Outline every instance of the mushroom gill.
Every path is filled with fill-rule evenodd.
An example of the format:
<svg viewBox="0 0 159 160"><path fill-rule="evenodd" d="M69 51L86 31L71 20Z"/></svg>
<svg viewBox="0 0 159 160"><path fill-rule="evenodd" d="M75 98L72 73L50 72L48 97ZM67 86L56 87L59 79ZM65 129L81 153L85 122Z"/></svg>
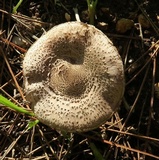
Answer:
<svg viewBox="0 0 159 160"><path fill-rule="evenodd" d="M118 52L106 35L93 26L79 22L67 22L54 27L34 43L26 53L23 64L23 69L24 85L26 93L26 99L31 102L31 106L37 118L43 123L55 129L70 132L81 132L91 130L96 128L107 121L119 107L124 91L124 74L122 61Z"/></svg>

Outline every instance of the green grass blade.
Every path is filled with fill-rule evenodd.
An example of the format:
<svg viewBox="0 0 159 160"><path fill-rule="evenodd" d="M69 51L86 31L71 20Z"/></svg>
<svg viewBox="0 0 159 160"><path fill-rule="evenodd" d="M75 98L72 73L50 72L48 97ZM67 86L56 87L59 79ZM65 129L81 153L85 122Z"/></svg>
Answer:
<svg viewBox="0 0 159 160"><path fill-rule="evenodd" d="M103 156L101 154L97 148L94 143L90 142L89 145L91 149L92 150L96 160L104 160Z"/></svg>
<svg viewBox="0 0 159 160"><path fill-rule="evenodd" d="M29 121L28 125L28 129L27 127L28 131L30 129L39 123L39 120L37 119L34 121Z"/></svg>
<svg viewBox="0 0 159 160"><path fill-rule="evenodd" d="M29 115L30 116L34 116L34 113L27 110L23 108L16 105L3 96L1 94L0 96L0 103L7 107L8 107L18 112Z"/></svg>

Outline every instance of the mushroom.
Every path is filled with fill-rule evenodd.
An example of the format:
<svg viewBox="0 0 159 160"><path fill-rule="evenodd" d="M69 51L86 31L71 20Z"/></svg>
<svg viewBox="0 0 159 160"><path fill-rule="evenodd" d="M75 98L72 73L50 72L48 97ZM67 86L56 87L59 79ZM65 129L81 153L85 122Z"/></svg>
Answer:
<svg viewBox="0 0 159 160"><path fill-rule="evenodd" d="M54 27L39 39L30 47L25 56L23 63L23 69L24 85L26 93L26 98L30 103L32 109L38 119L43 123L58 130L70 132L85 132L96 128L105 123L119 107L124 91L124 74L122 61L116 48L104 33L93 26L79 22L67 22Z"/></svg>

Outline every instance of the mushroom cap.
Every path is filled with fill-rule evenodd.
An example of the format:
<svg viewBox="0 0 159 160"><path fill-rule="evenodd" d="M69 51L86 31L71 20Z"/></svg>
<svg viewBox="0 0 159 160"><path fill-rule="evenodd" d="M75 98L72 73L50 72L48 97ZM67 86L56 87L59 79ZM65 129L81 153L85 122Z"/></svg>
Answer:
<svg viewBox="0 0 159 160"><path fill-rule="evenodd" d="M112 43L105 34L93 26L79 22L67 22L54 27L39 39L30 47L25 56L23 63L23 69L24 85L26 93L26 98L31 104L33 111L38 119L43 123L58 130L70 132L82 132L94 129L106 122L119 107L124 91L124 74L122 61L115 46Z"/></svg>

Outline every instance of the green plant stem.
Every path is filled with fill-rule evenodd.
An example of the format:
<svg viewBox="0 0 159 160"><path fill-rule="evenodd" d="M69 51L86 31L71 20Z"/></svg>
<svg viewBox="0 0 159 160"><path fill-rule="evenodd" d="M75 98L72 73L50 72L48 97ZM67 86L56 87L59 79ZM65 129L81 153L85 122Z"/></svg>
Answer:
<svg viewBox="0 0 159 160"><path fill-rule="evenodd" d="M103 156L101 154L97 148L94 143L90 142L89 145L91 149L92 150L96 160L104 160Z"/></svg>
<svg viewBox="0 0 159 160"><path fill-rule="evenodd" d="M0 103L7 107L8 107L18 112L29 115L30 116L35 116L33 112L27 110L16 105L10 101L6 98L1 95L0 96Z"/></svg>
<svg viewBox="0 0 159 160"><path fill-rule="evenodd" d="M98 0L93 1L95 0L93 0L89 1L91 0L87 0L88 9L90 21L88 22L93 25L94 25L94 19L96 10L96 6L98 2Z"/></svg>
<svg viewBox="0 0 159 160"><path fill-rule="evenodd" d="M19 0L19 1L15 7L14 6L12 12L13 14L17 13L17 10L23 1L24 0Z"/></svg>

